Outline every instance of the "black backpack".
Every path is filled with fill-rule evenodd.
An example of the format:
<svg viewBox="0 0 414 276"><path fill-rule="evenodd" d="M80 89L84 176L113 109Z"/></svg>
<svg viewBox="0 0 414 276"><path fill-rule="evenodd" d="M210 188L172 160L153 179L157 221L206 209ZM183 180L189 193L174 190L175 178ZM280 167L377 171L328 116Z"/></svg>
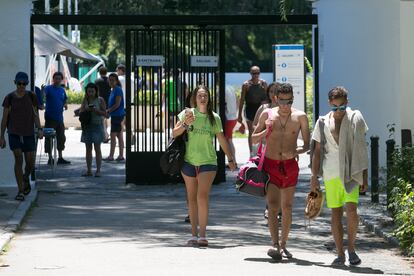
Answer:
<svg viewBox="0 0 414 276"><path fill-rule="evenodd" d="M173 175L179 174L183 165L186 148L186 144L185 143L188 139L186 131L181 135L170 139L169 143L166 150L162 155L160 159L160 165L161 169L164 174Z"/></svg>

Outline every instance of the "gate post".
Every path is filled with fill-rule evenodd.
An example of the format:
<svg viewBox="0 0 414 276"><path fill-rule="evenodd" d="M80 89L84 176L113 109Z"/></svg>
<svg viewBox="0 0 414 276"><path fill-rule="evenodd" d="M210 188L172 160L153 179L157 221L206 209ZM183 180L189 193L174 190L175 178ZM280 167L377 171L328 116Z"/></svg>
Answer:
<svg viewBox="0 0 414 276"><path fill-rule="evenodd" d="M371 200L374 204L379 202L378 181L379 183L379 160L378 156L379 138L378 136L372 136L370 137L371 143Z"/></svg>
<svg viewBox="0 0 414 276"><path fill-rule="evenodd" d="M390 139L386 141L386 148L387 168L387 184L386 188L387 192L387 209L390 202L390 198L391 190L392 190L390 178L391 176L391 168L393 164L393 155L395 147L395 141L392 139Z"/></svg>

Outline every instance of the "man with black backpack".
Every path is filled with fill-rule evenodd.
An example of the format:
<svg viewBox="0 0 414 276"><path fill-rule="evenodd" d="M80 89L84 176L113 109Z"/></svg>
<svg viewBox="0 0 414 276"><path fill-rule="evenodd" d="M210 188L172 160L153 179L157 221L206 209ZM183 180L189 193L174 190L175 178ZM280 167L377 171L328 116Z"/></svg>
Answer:
<svg viewBox="0 0 414 276"><path fill-rule="evenodd" d="M103 98L105 102L106 106L108 106L108 102L110 93L111 92L111 88L109 84L109 80L107 76L107 68L103 66L99 69L100 78L99 78L95 80L95 84L98 86L99 96ZM107 130L108 126L108 119L105 117L103 121L104 133L105 136L104 143L108 143L109 139L109 135Z"/></svg>
<svg viewBox="0 0 414 276"><path fill-rule="evenodd" d="M16 180L18 187L18 193L15 198L16 200L23 201L26 195L30 194L31 189L29 176L34 167L35 153L36 147L34 126L37 126L37 134L40 139L43 137L43 131L41 127L37 107L37 99L35 94L31 91L27 91L26 87L29 82L28 75L23 72L18 72L15 77L16 90L8 94L3 101L3 115L1 123L0 148L5 148L6 144L5 137L5 130L8 129L8 138L9 146L13 153L15 160L14 168ZM23 174L23 156L26 164Z"/></svg>

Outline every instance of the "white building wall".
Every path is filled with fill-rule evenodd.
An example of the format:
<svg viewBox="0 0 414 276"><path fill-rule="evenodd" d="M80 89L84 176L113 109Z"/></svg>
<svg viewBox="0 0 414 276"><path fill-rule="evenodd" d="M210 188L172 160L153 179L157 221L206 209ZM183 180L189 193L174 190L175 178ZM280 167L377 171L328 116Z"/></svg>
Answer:
<svg viewBox="0 0 414 276"><path fill-rule="evenodd" d="M401 101L401 110L400 114L401 118L401 128L406 129L411 129L413 135L414 130L414 47L414 34L413 30L414 26L414 1L401 1L400 12L400 51L401 59L400 63Z"/></svg>
<svg viewBox="0 0 414 276"><path fill-rule="evenodd" d="M389 137L387 124L395 122L397 126L401 125L400 108L401 110L400 55L400 0L321 0L314 2L315 12L318 16L319 36L320 91L320 113L325 114L330 110L327 101L328 91L333 87L339 85L345 86L349 91L350 106L354 109L361 109L370 129L367 136L367 142L372 134L380 137L380 165L385 165L385 142Z"/></svg>
<svg viewBox="0 0 414 276"><path fill-rule="evenodd" d="M32 4L32 0L15 0L11 1L1 1L0 6L0 77L0 99L1 103L7 94L15 89L13 82L16 72L21 71L27 72L30 77L30 19ZM16 186L14 175L14 159L7 145L6 149L0 150L0 186ZM2 114L4 109L0 108ZM6 142L7 140L7 132L6 134Z"/></svg>

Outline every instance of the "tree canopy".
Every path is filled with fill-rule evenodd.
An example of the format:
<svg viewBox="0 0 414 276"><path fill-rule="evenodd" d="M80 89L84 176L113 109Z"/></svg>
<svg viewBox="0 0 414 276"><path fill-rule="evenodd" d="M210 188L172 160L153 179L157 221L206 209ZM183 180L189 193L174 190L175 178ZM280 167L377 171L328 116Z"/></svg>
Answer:
<svg viewBox="0 0 414 276"><path fill-rule="evenodd" d="M232 15L248 14L257 15L279 14L284 10L289 14L311 14L311 3L306 0L203 0L196 1L190 0L83 0L79 2L79 14L86 15L183 15L194 14L207 15L211 14ZM226 71L242 72L248 70L251 65L255 64L260 66L263 71L272 71L272 55L271 44L295 43L305 44L306 56L311 60L312 34L311 26L301 26L241 25L239 26L224 26L226 37ZM88 51L101 56L107 61L107 65L110 70L114 70L116 64L124 62L125 56L125 29L132 26L101 26L83 25L79 27L81 34L81 47ZM44 0L34 2L35 13L43 14ZM52 13L57 15L59 0L51 0L50 4ZM138 28L143 26L135 26Z"/></svg>

